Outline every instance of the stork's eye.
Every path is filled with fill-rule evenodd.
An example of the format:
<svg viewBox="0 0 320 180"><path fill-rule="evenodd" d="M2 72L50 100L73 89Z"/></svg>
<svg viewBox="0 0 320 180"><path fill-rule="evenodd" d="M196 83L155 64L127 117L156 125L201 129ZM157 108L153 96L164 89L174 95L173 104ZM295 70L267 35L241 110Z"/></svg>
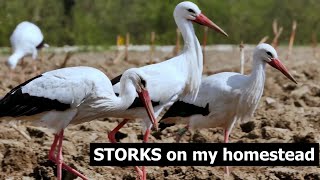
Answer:
<svg viewBox="0 0 320 180"><path fill-rule="evenodd" d="M272 57L272 53L268 51L266 53L271 57Z"/></svg>
<svg viewBox="0 0 320 180"><path fill-rule="evenodd" d="M143 79L141 79L141 83L145 88L146 86L146 81Z"/></svg>
<svg viewBox="0 0 320 180"><path fill-rule="evenodd" d="M196 12L192 9L187 9L189 12L194 13Z"/></svg>

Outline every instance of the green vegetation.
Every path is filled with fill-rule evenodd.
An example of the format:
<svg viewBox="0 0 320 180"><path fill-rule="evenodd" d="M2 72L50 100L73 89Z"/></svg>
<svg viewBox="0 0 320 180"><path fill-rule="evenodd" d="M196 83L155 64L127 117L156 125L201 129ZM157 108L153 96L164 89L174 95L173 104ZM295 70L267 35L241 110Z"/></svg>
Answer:
<svg viewBox="0 0 320 180"><path fill-rule="evenodd" d="M175 30L176 26L172 16L174 8L179 1L175 0L80 0L0 0L0 46L9 46L9 37L16 25L20 22L26 20L31 21L39 25L45 36L46 41L54 46L69 45L112 45L116 43L116 36L119 34L124 36L126 32L130 32L131 36L131 42L135 44L145 44L149 43L150 35L151 30L157 33L156 40L157 44L175 44ZM209 30L208 38L209 43L238 43L242 40L246 43L256 43L263 37L267 35L271 38L273 37L272 28L272 22L276 17L280 26L284 26L284 30L280 38L280 42L287 42L290 34L292 20L297 20L298 25L295 43L302 44L308 44L311 40L311 33L314 32L319 36L320 23L320 16L318 13L320 6L319 0L265 0L261 1L255 0L194 0L204 14L225 30L231 37L226 38ZM203 29L197 25L195 25L199 39L202 39Z"/></svg>

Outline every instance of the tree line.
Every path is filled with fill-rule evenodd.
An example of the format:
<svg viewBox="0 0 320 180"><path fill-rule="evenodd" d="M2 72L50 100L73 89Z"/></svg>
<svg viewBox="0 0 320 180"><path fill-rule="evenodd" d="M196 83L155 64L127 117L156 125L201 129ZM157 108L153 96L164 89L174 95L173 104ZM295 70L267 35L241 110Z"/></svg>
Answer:
<svg viewBox="0 0 320 180"><path fill-rule="evenodd" d="M175 44L176 26L173 17L173 11L179 0L77 0L0 0L0 46L9 46L9 38L13 30L18 23L25 20L33 22L41 28L45 36L45 40L54 46L69 45L115 45L117 35L125 35L128 31L131 35L131 42L135 44L147 44L150 40L150 35L153 30L156 34L156 44ZM320 16L318 13L320 6L319 0L265 0L261 1L251 0L191 0L197 4L204 14L212 20L229 34L229 38L226 38L212 31L208 32L208 43L239 43L243 41L246 43L257 43L265 36L273 37L272 26L273 19L277 19L279 26L283 26L284 30L280 38L280 43L288 42L291 30L291 24L294 19L298 24L296 35L295 43L300 44L309 44L311 40L311 34L315 32L318 37L320 28ZM203 28L198 25L194 25L199 39L202 39L203 33Z"/></svg>

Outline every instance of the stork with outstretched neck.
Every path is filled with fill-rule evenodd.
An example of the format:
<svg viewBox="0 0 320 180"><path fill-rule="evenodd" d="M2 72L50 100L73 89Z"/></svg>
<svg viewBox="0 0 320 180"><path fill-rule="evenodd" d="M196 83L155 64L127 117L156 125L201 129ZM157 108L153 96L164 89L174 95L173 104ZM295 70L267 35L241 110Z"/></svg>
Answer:
<svg viewBox="0 0 320 180"><path fill-rule="evenodd" d="M193 28L192 21L209 27L227 36L225 32L206 17L194 3L188 2L181 2L176 7L174 11L174 18L182 34L185 43L184 48L181 54L173 58L163 62L142 67L135 69L142 74L146 81L148 92L149 90L150 97L154 105L155 113L156 116L169 104L174 102L180 98L182 98L187 95L191 96L194 99L197 95L201 81L203 66L203 57L201 47ZM137 100L134 106L131 106L125 113L120 115L124 118L140 118L144 119L147 117L142 108L142 103ZM117 94L120 89L119 81L122 75L120 75L111 81L114 86L114 90ZM115 131L110 133L109 137L111 141L115 141L114 136ZM146 133L149 133L150 123L145 124Z"/></svg>
<svg viewBox="0 0 320 180"><path fill-rule="evenodd" d="M182 35L184 42L184 48L180 55L166 61L159 63L137 68L139 72L143 75L147 83L147 88L150 94L151 101L153 102L155 112L155 116L158 117L164 110L172 105L176 101L188 95L194 99L197 95L201 81L203 66L203 56L201 47L193 27L193 22L203 25L215 30L223 35L228 36L224 31L205 16L198 7L197 5L188 1L178 3L173 13L175 21ZM116 142L115 138L115 133L130 119L144 119L143 124L144 130L144 142L147 142L150 131L151 124L147 121L147 117L142 108L142 103L137 100L134 106L131 106L121 117L126 119L118 125L114 130L109 133L108 137L111 142ZM119 92L119 80L121 75L112 80L115 92ZM142 169L142 179L146 179L146 173L144 167Z"/></svg>
<svg viewBox="0 0 320 180"><path fill-rule="evenodd" d="M253 64L251 75L244 75L232 72L226 72L220 73L203 78L198 95L194 102L192 96L187 96L180 101L175 102L162 118L163 118L160 122L159 128L163 129L176 123L185 123L188 125L179 131L177 138L177 142L185 132L190 128L209 128L220 127L224 128L224 142L228 143L229 139L229 135L236 121L244 121L249 119L255 111L263 93L265 80L265 66L268 64L282 72L285 76L294 82L297 83L296 81L281 62L278 57L277 53L273 47L267 44L259 44L255 49L253 55ZM228 168L226 168L226 172L229 173Z"/></svg>
<svg viewBox="0 0 320 180"><path fill-rule="evenodd" d="M180 55L166 61L138 68L136 69L142 74L146 81L148 91L149 91L151 100L153 103L156 117L158 117L164 110L172 105L176 101L188 95L194 99L196 98L200 86L203 68L203 56L201 47L193 27L193 22L206 26L226 36L228 36L224 31L205 16L201 11L197 5L191 2L186 1L178 4L175 9L173 14L176 23L181 32L184 42L184 48ZM111 142L116 142L115 138L115 133L130 119L135 118L144 119L143 124L144 130L144 142L147 142L150 131L151 124L147 121L147 117L142 108L142 103L137 100L135 104L128 109L121 117L126 119L118 125L119 126L109 133L108 137ZM115 92L119 92L119 82L121 75L112 80ZM143 178L145 180L145 172L143 167Z"/></svg>

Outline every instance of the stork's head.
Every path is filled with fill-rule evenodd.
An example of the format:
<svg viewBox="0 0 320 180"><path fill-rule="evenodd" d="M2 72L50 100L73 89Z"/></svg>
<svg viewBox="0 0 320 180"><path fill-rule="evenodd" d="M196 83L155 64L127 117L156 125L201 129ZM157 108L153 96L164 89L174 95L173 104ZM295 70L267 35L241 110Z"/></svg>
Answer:
<svg viewBox="0 0 320 180"><path fill-rule="evenodd" d="M6 63L6 65L10 68L8 69L14 70L17 65L19 61L24 55L25 54L21 51L15 51L8 59Z"/></svg>
<svg viewBox="0 0 320 180"><path fill-rule="evenodd" d="M261 43L255 48L254 53L254 58L258 60L258 59L262 60L281 72L288 78L294 82L297 83L297 82L282 63L279 59L276 50L270 45L265 43Z"/></svg>
<svg viewBox="0 0 320 180"><path fill-rule="evenodd" d="M154 110L151 101L151 97L150 99L149 93L147 89L147 82L145 78L144 79L144 74L137 69L135 68L133 68L128 70L123 74L122 78L126 78L127 77L132 83L133 84L140 99L144 105L150 120L152 122L153 126L157 131L158 127L157 121L154 114Z"/></svg>
<svg viewBox="0 0 320 180"><path fill-rule="evenodd" d="M174 17L177 18L182 18L198 23L198 24L206 26L226 36L228 36L228 34L224 32L221 28L214 23L203 14L202 15L201 11L196 4L193 3L188 1L184 1L184 2L179 3L176 7L174 11Z"/></svg>
<svg viewBox="0 0 320 180"><path fill-rule="evenodd" d="M9 68L10 69L12 70L13 68L14 70L18 62L18 59L17 59L12 56L10 56L8 60L7 59L6 64Z"/></svg>

